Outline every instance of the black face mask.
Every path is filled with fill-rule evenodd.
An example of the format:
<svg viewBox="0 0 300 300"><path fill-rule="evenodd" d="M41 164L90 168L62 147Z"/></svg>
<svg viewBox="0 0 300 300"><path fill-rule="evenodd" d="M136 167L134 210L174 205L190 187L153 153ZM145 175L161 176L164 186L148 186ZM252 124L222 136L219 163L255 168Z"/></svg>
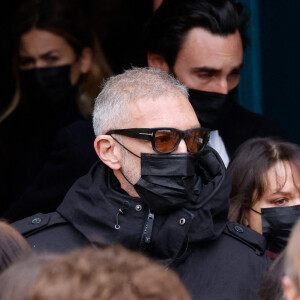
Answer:
<svg viewBox="0 0 300 300"><path fill-rule="evenodd" d="M228 94L223 94L212 92L200 91L202 90L189 89L189 99L195 111L201 126L214 130L220 129L224 121L230 116L232 105L233 97L236 89L231 90Z"/></svg>
<svg viewBox="0 0 300 300"><path fill-rule="evenodd" d="M141 177L136 184L132 184L126 177L122 171L121 172L124 177L134 188L140 197L147 205L151 211L157 214L165 214L183 207L196 201L197 197L200 193L202 185L202 182L200 177L196 175L195 168L195 155L189 153L171 154L150 154L142 153L140 157L128 149L126 147L116 140L121 146L133 155L141 159Z"/></svg>
<svg viewBox="0 0 300 300"><path fill-rule="evenodd" d="M195 169L195 161L193 155L188 153L178 154L168 154L162 155L141 153L141 177L134 187L136 191L144 202L147 204L151 211L158 214L165 214L175 210L186 206L186 205L194 202L196 198L195 187L196 182ZM200 183L200 177L198 177L197 187Z"/></svg>
<svg viewBox="0 0 300 300"><path fill-rule="evenodd" d="M75 90L70 81L70 65L65 66L42 68L38 68L27 70L20 70L20 79L21 95L23 104L30 109L30 111L38 113L43 111L47 113L55 113L60 111L69 105L70 97L74 98Z"/></svg>
<svg viewBox="0 0 300 300"><path fill-rule="evenodd" d="M267 249L275 253L280 253L284 249L287 244L290 234L294 225L297 221L300 216L300 204L295 206L283 207L266 208L262 208L260 212L253 210L261 215L262 219L262 226L263 234L266 239L267 243Z"/></svg>

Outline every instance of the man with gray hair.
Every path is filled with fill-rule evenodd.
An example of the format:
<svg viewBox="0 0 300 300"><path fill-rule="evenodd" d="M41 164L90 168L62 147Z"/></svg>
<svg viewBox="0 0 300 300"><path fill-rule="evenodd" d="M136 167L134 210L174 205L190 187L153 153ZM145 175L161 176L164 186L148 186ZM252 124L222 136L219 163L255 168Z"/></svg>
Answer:
<svg viewBox="0 0 300 300"><path fill-rule="evenodd" d="M173 77L162 71L149 68L134 68L109 79L96 99L93 116L93 123L96 136L94 144L95 151L100 159L91 169L89 173L76 181L55 213L38 214L12 224L27 238L30 245L37 251L45 251L65 252L88 243L99 247L118 243L130 249L139 250L149 255L153 259L176 271L195 299L251 299L269 263L265 250L264 238L259 234L241 225L227 221L230 187L230 182L221 158L212 148L206 146L209 138L209 130L201 128L196 115L189 101L186 88Z"/></svg>

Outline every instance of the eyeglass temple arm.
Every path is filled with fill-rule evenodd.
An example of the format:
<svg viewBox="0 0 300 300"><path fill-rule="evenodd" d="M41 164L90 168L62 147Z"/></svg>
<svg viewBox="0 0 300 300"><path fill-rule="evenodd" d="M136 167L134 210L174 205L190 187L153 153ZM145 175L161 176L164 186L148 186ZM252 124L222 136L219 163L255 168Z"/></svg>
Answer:
<svg viewBox="0 0 300 300"><path fill-rule="evenodd" d="M147 130L142 130L145 132L138 132L135 130L133 131L126 129L122 130L111 130L108 132L107 133L108 135L115 134L119 134L125 136L134 138L138 139L147 140L151 141L153 136L153 132L147 132Z"/></svg>

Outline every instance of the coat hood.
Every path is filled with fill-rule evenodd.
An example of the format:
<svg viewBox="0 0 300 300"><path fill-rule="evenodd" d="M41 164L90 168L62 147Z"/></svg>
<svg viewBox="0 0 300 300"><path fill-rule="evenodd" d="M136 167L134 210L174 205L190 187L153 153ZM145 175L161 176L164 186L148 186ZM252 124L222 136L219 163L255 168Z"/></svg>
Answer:
<svg viewBox="0 0 300 300"><path fill-rule="evenodd" d="M206 149L199 155L196 170L200 175L203 185L197 203L192 207L188 208L194 215L193 225L189 232L190 241L203 241L216 239L223 231L226 225L228 212L229 208L231 187L231 178L219 154L212 147L206 147Z"/></svg>
<svg viewBox="0 0 300 300"><path fill-rule="evenodd" d="M226 225L229 205L229 198L231 182L224 165L218 153L208 146L197 157L197 165L196 169L202 179L202 187L197 201L189 206L166 215L151 216L145 203L139 198L129 196L121 187L117 179L109 168L99 161L92 166L89 173L76 181L57 210L66 219L92 243L104 245L115 243L120 243L131 249L143 249L145 234L146 230L149 238L145 249L151 252L151 255L163 260L167 260L171 257L177 257L184 247L194 243L216 239L223 231Z"/></svg>

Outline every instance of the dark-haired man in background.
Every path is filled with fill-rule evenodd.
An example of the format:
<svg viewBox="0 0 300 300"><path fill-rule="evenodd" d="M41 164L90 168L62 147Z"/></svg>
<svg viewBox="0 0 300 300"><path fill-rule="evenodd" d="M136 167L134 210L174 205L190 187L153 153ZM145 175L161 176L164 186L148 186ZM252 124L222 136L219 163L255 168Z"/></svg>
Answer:
<svg viewBox="0 0 300 300"><path fill-rule="evenodd" d="M261 115L250 112L232 100L240 79L240 74L243 64L243 50L247 42L246 31L248 24L248 16L244 13L242 5L231 0L164 0L162 4L156 11L147 25L145 34L146 38L147 56L149 66L160 69L172 74L189 88L189 99L199 119L201 126L211 128L211 134L210 145L218 151L227 166L236 148L247 139L257 136L277 136L287 138L286 132L278 122Z"/></svg>

